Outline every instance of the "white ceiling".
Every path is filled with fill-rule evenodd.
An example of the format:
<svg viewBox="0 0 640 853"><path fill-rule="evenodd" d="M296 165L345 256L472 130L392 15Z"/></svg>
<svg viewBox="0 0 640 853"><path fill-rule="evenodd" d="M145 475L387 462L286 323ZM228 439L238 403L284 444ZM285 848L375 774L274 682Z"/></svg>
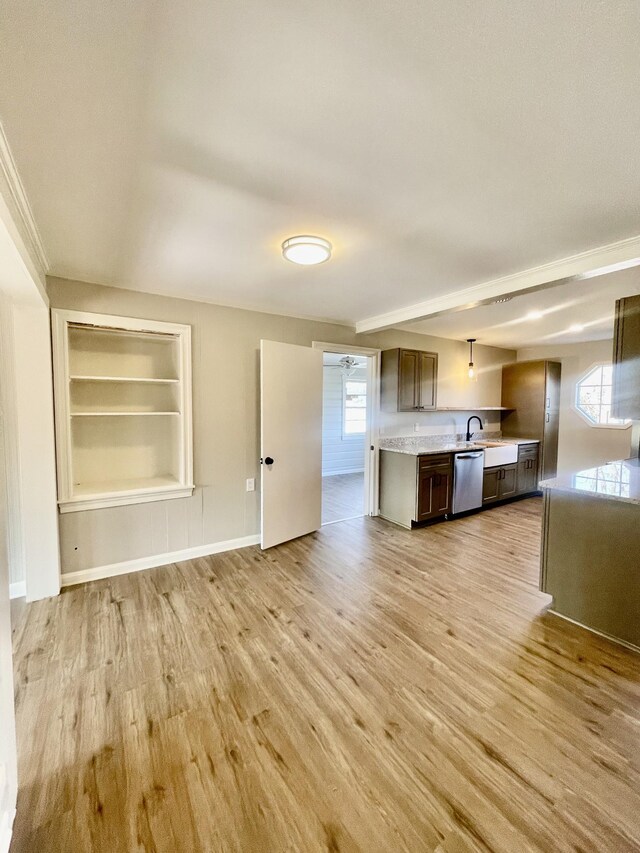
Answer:
<svg viewBox="0 0 640 853"><path fill-rule="evenodd" d="M48 253L52 274L270 311L354 321L640 233L640 17L636 0L601 2L578 0L412 0L372 3L367 0L137 0L79 3L74 0L4 0L0 41L0 114ZM282 260L278 247L285 237L306 231L326 236L335 244L334 260L318 268L299 268Z"/></svg>
<svg viewBox="0 0 640 853"><path fill-rule="evenodd" d="M613 338L615 300L640 293L640 268L633 268L581 281L573 282L532 293L515 296L508 302L488 305L446 314L403 326L408 330L455 339L466 340L473 337L483 344L514 348L546 344L567 344ZM542 316L531 316L535 311ZM570 328L581 325L580 330Z"/></svg>

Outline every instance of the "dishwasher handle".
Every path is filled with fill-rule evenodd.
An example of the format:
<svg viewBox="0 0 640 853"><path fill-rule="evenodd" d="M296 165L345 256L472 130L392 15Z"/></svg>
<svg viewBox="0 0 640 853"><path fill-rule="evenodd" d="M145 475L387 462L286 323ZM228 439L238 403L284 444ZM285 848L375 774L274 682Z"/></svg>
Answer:
<svg viewBox="0 0 640 853"><path fill-rule="evenodd" d="M471 453L465 454L456 454L455 458L456 460L469 459L475 459L481 457L483 454L483 450L478 452Z"/></svg>

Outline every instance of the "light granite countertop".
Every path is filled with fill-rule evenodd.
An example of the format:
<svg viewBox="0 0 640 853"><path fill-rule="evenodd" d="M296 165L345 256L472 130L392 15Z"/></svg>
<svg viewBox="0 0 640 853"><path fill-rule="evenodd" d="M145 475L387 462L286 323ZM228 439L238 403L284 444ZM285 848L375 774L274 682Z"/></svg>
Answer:
<svg viewBox="0 0 640 853"><path fill-rule="evenodd" d="M378 447L382 450L409 455L419 456L466 451L476 451L484 450L485 446L472 442L466 442L453 435L447 436L414 436L382 438ZM525 444L539 443L537 439L514 438L502 438L494 434L486 433L482 437L482 441L501 441L505 443L520 445Z"/></svg>
<svg viewBox="0 0 640 853"><path fill-rule="evenodd" d="M542 481L540 486L543 490L585 494L601 499L625 502L640 505L640 460L635 457L629 459L613 461L600 466Z"/></svg>

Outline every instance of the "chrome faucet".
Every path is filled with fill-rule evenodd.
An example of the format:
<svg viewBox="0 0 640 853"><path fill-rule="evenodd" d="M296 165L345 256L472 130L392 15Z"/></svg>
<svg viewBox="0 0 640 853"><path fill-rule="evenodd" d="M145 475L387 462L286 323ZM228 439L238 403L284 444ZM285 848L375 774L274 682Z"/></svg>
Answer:
<svg viewBox="0 0 640 853"><path fill-rule="evenodd" d="M473 434L470 430L470 424L473 419L478 420L480 427L480 431L484 428L481 420L479 416L470 416L467 422L466 441L470 442Z"/></svg>

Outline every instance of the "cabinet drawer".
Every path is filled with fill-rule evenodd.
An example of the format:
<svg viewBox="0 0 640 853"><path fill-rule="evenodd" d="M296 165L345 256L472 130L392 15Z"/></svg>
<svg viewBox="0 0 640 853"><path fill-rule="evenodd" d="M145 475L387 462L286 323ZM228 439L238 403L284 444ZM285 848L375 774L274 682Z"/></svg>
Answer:
<svg viewBox="0 0 640 853"><path fill-rule="evenodd" d="M419 456L419 468L422 470L427 468L442 467L451 467L452 463L452 458L450 454L444 454L440 455L435 455Z"/></svg>
<svg viewBox="0 0 640 853"><path fill-rule="evenodd" d="M527 457L536 456L538 455L538 444L531 444L529 445L520 445L518 449L518 455L520 459Z"/></svg>

